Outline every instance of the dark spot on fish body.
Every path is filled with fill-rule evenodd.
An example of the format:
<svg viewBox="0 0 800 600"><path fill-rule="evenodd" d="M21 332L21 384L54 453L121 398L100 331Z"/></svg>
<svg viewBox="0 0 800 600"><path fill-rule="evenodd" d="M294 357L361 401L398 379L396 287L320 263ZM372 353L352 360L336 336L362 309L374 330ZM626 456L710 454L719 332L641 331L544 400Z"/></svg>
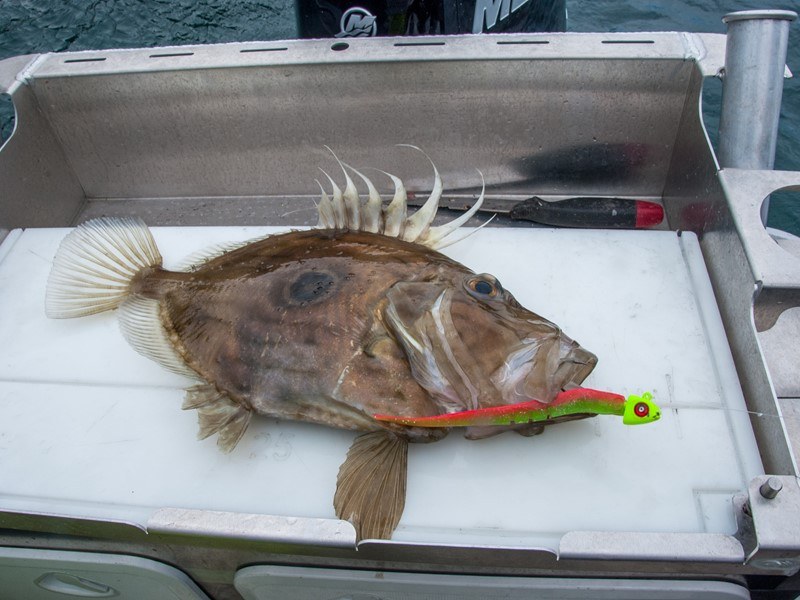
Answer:
<svg viewBox="0 0 800 600"><path fill-rule="evenodd" d="M288 303L303 306L323 300L336 291L336 277L331 273L324 271L311 270L302 273L291 282L288 288L288 293L286 299Z"/></svg>

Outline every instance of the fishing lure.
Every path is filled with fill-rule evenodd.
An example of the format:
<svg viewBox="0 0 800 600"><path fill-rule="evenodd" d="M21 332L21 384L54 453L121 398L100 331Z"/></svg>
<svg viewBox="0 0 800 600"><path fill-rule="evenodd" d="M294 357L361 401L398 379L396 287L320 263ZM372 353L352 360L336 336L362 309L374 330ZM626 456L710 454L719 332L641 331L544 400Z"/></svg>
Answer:
<svg viewBox="0 0 800 600"><path fill-rule="evenodd" d="M647 392L639 396L631 395L626 398L619 394L587 388L575 388L567 391L560 392L552 402L546 403L534 399L524 402L424 417L406 417L380 414L372 415L376 420L418 427L459 427L493 425L507 425L542 422L561 417L578 414L597 415L601 414L622 416L624 425L635 425L657 421L661 416L661 412L657 404L652 401L652 394Z"/></svg>

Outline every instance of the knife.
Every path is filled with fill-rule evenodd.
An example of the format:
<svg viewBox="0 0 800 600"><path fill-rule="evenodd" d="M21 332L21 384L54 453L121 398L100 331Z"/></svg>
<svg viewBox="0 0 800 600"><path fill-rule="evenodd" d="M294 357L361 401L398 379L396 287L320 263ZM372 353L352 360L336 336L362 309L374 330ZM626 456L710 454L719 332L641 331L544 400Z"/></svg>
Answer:
<svg viewBox="0 0 800 600"><path fill-rule="evenodd" d="M513 220L524 220L557 227L629 229L650 228L662 223L664 215L663 206L654 202L619 198L597 197L578 197L555 201L544 201L537 195L523 200L503 198L487 198L478 212L508 215ZM454 210L468 210L474 203L474 198L451 198L443 197L439 203L439 207ZM408 204L412 206L420 206L425 200L418 200L409 193Z"/></svg>

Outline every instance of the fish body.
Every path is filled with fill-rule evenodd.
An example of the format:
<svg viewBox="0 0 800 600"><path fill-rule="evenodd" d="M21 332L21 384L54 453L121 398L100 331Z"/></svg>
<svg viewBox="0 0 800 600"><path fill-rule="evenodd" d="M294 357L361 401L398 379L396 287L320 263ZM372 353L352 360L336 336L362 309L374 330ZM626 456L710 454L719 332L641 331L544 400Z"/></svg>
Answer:
<svg viewBox="0 0 800 600"><path fill-rule="evenodd" d="M372 419L374 413L387 411L398 416L437 415L457 409L507 404L510 398L502 388L510 348L525 348L525 341L536 337L535 351L543 354L542 370L555 360L566 366L560 377L533 377L518 398L550 398L575 377L575 367L585 368L588 357L555 326L524 309L488 275L479 276L456 261L420 245L377 234L342 230L314 230L271 236L215 258L186 273L158 269L140 274L133 282L130 293L159 303L160 325L167 332L180 357L198 376L226 393L231 400L269 417L308 421L346 429L373 431L392 426ZM431 433L403 427L399 431L411 440L428 439ZM484 300L471 289L480 283L492 286ZM436 352L445 345L452 356L437 357Z"/></svg>
<svg viewBox="0 0 800 600"><path fill-rule="evenodd" d="M373 418L376 414L415 418L514 404L535 398L548 403L563 389L579 385L596 364L596 357L562 333L556 325L522 307L492 275L478 274L433 249L456 227L430 227L442 185L437 172L431 203L410 217L406 217L402 184L393 176L397 189L393 202L383 208L369 179L370 199L362 204L345 169L347 185L343 193L334 185L333 201L324 194L319 206L321 228L275 235L216 252L185 270L166 270L148 228L137 219L100 219L84 224L68 235L57 254L48 284L47 311L51 317L75 317L118 308L122 331L135 350L192 379L183 407L198 410L201 438L218 433L218 445L228 452L237 445L253 415L304 421L361 432L340 471L334 501L338 517L353 520L360 537L389 537L401 516L405 494L406 451L408 442L433 442L447 434L446 427L421 427ZM514 429L526 435L541 432L541 423L469 427L466 437L477 438Z"/></svg>

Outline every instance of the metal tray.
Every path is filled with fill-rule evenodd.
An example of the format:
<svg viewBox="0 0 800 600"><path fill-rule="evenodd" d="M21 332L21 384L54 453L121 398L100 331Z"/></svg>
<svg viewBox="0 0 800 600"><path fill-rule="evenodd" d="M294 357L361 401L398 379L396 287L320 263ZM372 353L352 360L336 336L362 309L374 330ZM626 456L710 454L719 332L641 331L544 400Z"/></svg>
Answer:
<svg viewBox="0 0 800 600"><path fill-rule="evenodd" d="M738 523L737 532L634 531L570 532L559 537L557 553L537 546L425 541L402 541L323 544L319 534L328 523L205 509L158 512L144 524L126 519L50 513L45 505L22 504L2 512L3 542L14 546L23 537L36 545L118 550L165 557L183 567L221 597L232 596L232 574L238 565L260 562L519 575L578 574L738 576L752 574L790 575L800 569L800 488L786 419L774 418L794 405L779 401L755 328L769 326L784 308L795 305L800 282L800 262L776 245L760 225L758 210L763 198L776 189L800 189L800 174L719 169L701 122L699 107L704 78L718 74L723 62L725 36L675 33L652 34L565 34L357 40L342 42L313 41L88 52L20 57L0 62L0 85L14 98L18 127L0 153L0 236L19 229L67 227L98 214L138 214L155 226L309 225L314 215L308 209L317 167L327 161L325 143L357 165L391 166L420 194L430 185L427 164L393 145L411 141L435 157L450 193L473 196L478 179L475 166L485 174L490 197L613 195L663 202L671 232L691 232L708 277L741 394L753 415L750 422L764 469L784 489L771 501L759 494L766 475L744 482L730 500ZM778 347L796 354L798 342L785 335Z"/></svg>

